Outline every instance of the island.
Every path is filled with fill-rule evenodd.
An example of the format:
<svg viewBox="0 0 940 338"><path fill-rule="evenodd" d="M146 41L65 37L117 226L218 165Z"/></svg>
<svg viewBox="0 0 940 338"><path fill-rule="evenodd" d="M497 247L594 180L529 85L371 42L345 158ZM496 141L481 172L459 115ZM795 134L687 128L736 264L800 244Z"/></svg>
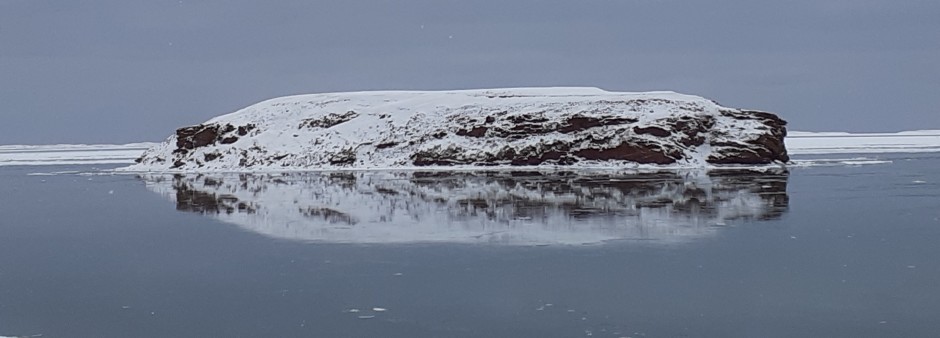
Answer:
<svg viewBox="0 0 940 338"><path fill-rule="evenodd" d="M729 108L702 97L671 92L611 92L596 88L509 88L447 91L378 91L297 95L267 100L194 126L180 128L163 142L145 151L135 164L123 169L131 171L257 171L349 169L538 167L543 166L693 168L720 166L785 164L789 159L785 145L786 121L769 112Z"/></svg>

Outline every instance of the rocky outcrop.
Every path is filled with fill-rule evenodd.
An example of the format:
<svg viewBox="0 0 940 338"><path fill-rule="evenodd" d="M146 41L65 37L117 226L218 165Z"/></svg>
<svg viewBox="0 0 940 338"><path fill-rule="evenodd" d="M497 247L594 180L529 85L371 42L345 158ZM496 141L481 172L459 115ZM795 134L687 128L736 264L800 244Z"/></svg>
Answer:
<svg viewBox="0 0 940 338"><path fill-rule="evenodd" d="M251 123L236 127L230 124L221 124L199 125L177 129L176 134L176 148L172 151L179 158L174 161L173 167L181 167L185 165L184 158L193 150L218 144L223 145L235 143L239 138L247 135L251 130L255 129L255 125ZM206 162L213 161L221 156L219 153L207 152L202 155ZM141 163L145 159L142 157L137 160L137 163Z"/></svg>
<svg viewBox="0 0 940 338"><path fill-rule="evenodd" d="M784 142L787 123L772 113L727 108L699 97L666 92L640 93L616 93L590 88L542 88L538 89L504 89L438 92L371 92L304 95L269 100L196 126L181 128L164 143L147 151L130 170L173 170L188 171L310 169L442 166L529 166L546 165L629 166L648 165L686 167L702 167L712 165L762 165L789 161Z"/></svg>
<svg viewBox="0 0 940 338"><path fill-rule="evenodd" d="M786 122L774 114L756 111L737 111L723 110L720 115L739 120L758 120L764 126L760 128L763 132L758 137L730 142L712 142L713 152L707 159L709 163L718 164L766 164L768 159L772 159L783 162L789 161L789 157L783 140L786 136Z"/></svg>

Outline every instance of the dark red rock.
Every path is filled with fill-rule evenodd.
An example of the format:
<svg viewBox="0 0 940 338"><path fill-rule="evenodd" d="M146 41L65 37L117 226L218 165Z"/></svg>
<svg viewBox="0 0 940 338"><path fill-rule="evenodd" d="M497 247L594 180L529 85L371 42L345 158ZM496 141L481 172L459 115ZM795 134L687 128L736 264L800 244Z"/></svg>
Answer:
<svg viewBox="0 0 940 338"><path fill-rule="evenodd" d="M772 113L753 111L743 111L739 112L723 111L720 114L737 119L758 118L769 129L767 133L761 135L753 140L735 143L713 143L713 154L707 158L707 162L714 164L737 164L760 165L778 162L789 162L789 157L785 146L786 126L787 122Z"/></svg>
<svg viewBox="0 0 940 338"><path fill-rule="evenodd" d="M297 128L329 128L349 121L359 116L359 114L354 111L348 111L344 113L332 113L321 118L311 119L304 119Z"/></svg>
<svg viewBox="0 0 940 338"><path fill-rule="evenodd" d="M253 124L248 124L244 126L240 126L237 128L237 132L238 136L243 136L248 135L246 134L257 127Z"/></svg>
<svg viewBox="0 0 940 338"><path fill-rule="evenodd" d="M667 151L656 145L644 144L635 144L625 142L613 148L596 148L582 149L574 152L573 154L586 160L599 160L603 161L612 160L622 160L640 163L671 164L676 162L676 157L681 155Z"/></svg>
<svg viewBox="0 0 940 338"><path fill-rule="evenodd" d="M643 128L639 127L634 127L633 129L635 133L640 134L647 134L659 137L667 137L673 134L669 131L658 127L647 127Z"/></svg>
<svg viewBox="0 0 940 338"><path fill-rule="evenodd" d="M398 142L385 142L377 145L376 146L377 149L383 149L393 147L399 144Z"/></svg>
<svg viewBox="0 0 940 338"><path fill-rule="evenodd" d="M455 134L459 136L466 136L479 138L485 136L486 132L489 128L484 126L477 126L470 129L464 129L458 130Z"/></svg>
<svg viewBox="0 0 940 338"><path fill-rule="evenodd" d="M634 119L615 117L609 117L601 118L576 115L567 119L564 124L557 129L560 133L570 133L587 130L587 129L602 126L608 126L636 123L638 121Z"/></svg>
<svg viewBox="0 0 940 338"><path fill-rule="evenodd" d="M180 128L176 130L177 138L177 144L178 149L193 149L213 144L216 140L219 134L219 125L198 125L196 126Z"/></svg>

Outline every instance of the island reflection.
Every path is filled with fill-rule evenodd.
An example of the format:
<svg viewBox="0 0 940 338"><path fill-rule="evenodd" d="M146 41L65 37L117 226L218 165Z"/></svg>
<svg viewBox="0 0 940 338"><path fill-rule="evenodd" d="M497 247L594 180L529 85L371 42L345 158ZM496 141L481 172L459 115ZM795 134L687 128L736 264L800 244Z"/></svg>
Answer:
<svg viewBox="0 0 940 338"><path fill-rule="evenodd" d="M204 214L266 236L291 240L342 243L408 243L429 242L494 243L516 245L547 244L582 244L616 240L652 240L664 243L683 242L707 236L724 227L737 223L777 219L788 210L787 172L716 171L712 172L674 172L615 174L610 173L532 172L359 172L248 174L140 175L148 188L176 202L176 210Z"/></svg>

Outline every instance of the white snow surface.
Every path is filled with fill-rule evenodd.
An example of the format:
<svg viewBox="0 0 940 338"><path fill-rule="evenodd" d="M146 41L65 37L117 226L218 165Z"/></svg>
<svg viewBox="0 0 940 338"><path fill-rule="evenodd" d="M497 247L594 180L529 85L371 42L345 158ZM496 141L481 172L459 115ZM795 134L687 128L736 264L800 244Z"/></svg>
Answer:
<svg viewBox="0 0 940 338"><path fill-rule="evenodd" d="M504 112L509 116L538 115L553 123L575 114L588 117L615 114L620 117L638 119L638 126L661 126L667 118L708 115L716 119L715 129L728 133L720 139L709 139L705 145L685 152L684 160L669 166L679 168L702 168L708 165L705 160L712 152L708 142L723 141L734 142L756 138L764 133L762 123L756 120L740 120L720 115L721 111L737 111L701 97L670 92L610 92L595 88L510 88L502 89L444 91L385 91L313 94L283 97L264 101L232 113L214 118L204 123L237 126L254 125L258 128L231 144L216 144L194 149L186 161L192 161L178 171L214 172L221 171L279 171L294 169L401 169L411 167L411 153L436 149L458 149L463 154L491 154L504 147L519 149L529 146L540 147L555 140L572 141L576 135L556 132L513 140L488 137L477 138L460 136L449 133L441 138L426 138L416 144L407 142L441 131L461 127L456 120L477 118L487 113ZM144 153L145 161L121 170L144 172L172 171L177 138L175 133L164 142ZM355 111L356 118L327 128L299 128L306 121L326 118ZM357 161L351 165L327 165L340 154L354 153ZM621 165L635 168L639 165L621 162L577 163L589 167ZM663 143L662 139L649 135L635 135L654 143ZM603 127L595 133L604 138L609 128ZM253 163L247 170L239 162L245 159ZM213 160L202 160L207 154L220 157ZM397 144L388 148L376 147L383 144Z"/></svg>
<svg viewBox="0 0 940 338"><path fill-rule="evenodd" d="M940 151L940 130L920 130L894 133L857 133L835 132L789 132L785 140L789 155L826 154L853 153L859 154L864 153L901 153L934 152Z"/></svg>
<svg viewBox="0 0 940 338"><path fill-rule="evenodd" d="M93 145L77 144L33 145L0 145L0 166L25 165L58 165L81 164L130 164L147 149L154 147L158 143L131 143L122 145L110 144L97 144Z"/></svg>

